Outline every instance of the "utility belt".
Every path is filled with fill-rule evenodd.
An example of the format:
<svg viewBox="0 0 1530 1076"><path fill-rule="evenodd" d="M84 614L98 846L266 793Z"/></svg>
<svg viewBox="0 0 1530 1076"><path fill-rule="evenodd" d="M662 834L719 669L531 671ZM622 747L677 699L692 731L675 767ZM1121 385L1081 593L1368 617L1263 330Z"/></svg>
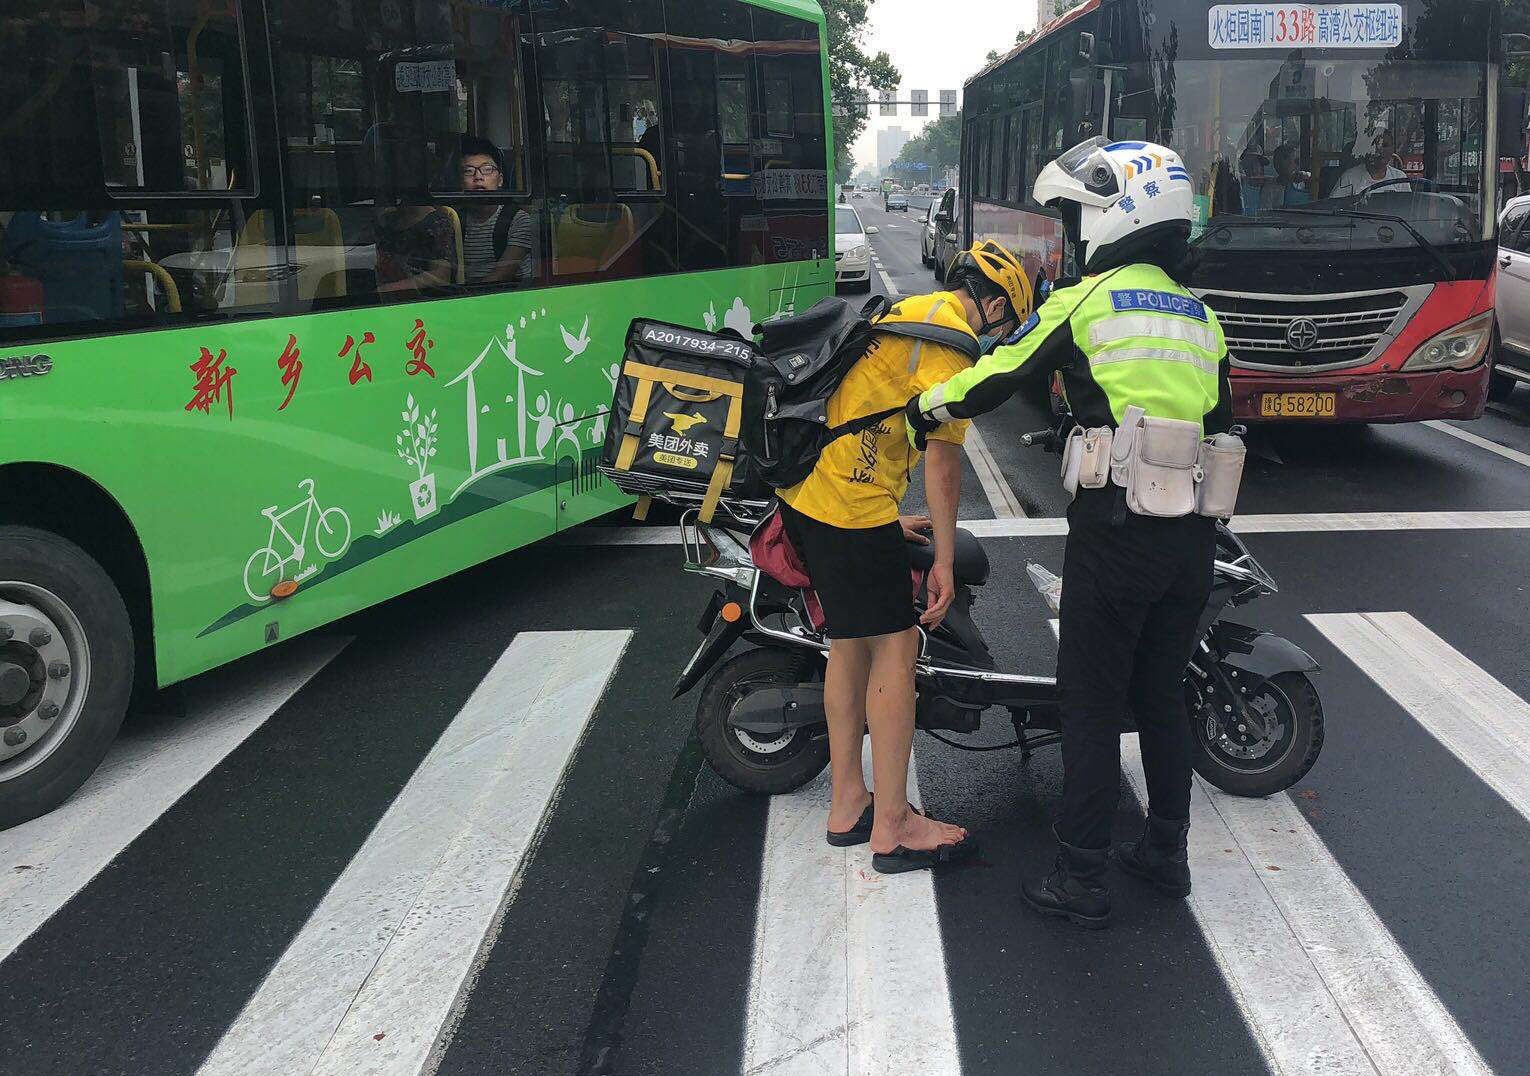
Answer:
<svg viewBox="0 0 1530 1076"><path fill-rule="evenodd" d="M1119 427L1074 428L1064 446L1061 471L1064 488L1075 497L1079 489L1101 489L1111 482L1125 490L1127 508L1134 514L1157 517L1179 517L1193 514L1227 519L1233 515L1247 453L1241 438L1225 433L1203 438L1200 425L1191 422L1147 416L1141 407L1128 406Z"/></svg>

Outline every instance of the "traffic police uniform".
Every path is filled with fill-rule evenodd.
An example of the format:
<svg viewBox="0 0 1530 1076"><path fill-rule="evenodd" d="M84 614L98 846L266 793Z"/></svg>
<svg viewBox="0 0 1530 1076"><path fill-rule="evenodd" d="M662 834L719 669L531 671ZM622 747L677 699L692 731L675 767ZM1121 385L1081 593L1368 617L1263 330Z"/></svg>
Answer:
<svg viewBox="0 0 1530 1076"><path fill-rule="evenodd" d="M1138 865L1168 892L1189 889L1184 857L1193 748L1182 683L1212 582L1215 541L1214 521L1202 516L1152 517L1128 511L1124 488L1108 483L1101 489L1079 489L1071 505L1063 582L1058 677L1063 703L1064 792L1057 833L1063 847L1054 874L1024 887L1031 904L1089 926L1106 925L1110 897L1102 879L1119 789L1119 736L1128 712L1137 720L1150 801L1150 825L1141 842L1124 848L1124 866ZM1099 270L1116 256L1152 255L1158 239L1181 230L1178 210L1151 231L1115 224L1119 237L1102 246L1100 228L1073 241L1089 276L1055 290L1015 335L971 368L922 393L908 408L913 429L968 418L994 409L1023 385L1059 371L1076 422L1083 427L1118 427L1133 404L1149 416L1198 423L1206 434L1226 431L1231 417L1225 340L1214 313L1158 264L1136 259ZM1118 201L1132 189L1102 139L1067 153L1038 178L1038 201L1050 171L1092 145L1096 181L1101 158L1116 171ZM1179 158L1160 146L1146 160L1158 159L1164 180ZM1076 234L1080 223L1064 200L1065 221Z"/></svg>

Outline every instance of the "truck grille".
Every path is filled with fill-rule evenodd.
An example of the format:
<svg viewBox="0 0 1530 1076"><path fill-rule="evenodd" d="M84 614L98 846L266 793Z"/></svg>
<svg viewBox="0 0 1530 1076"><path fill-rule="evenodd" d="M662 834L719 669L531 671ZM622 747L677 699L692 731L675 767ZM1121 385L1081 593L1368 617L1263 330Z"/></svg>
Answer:
<svg viewBox="0 0 1530 1076"><path fill-rule="evenodd" d="M1207 292L1200 295L1216 313L1223 328L1234 366L1312 370L1362 365L1384 349L1383 335L1422 299L1406 290L1390 290L1337 296L1259 295ZM1287 333L1294 321L1306 318L1316 327L1316 339L1310 348L1299 352L1288 342Z"/></svg>

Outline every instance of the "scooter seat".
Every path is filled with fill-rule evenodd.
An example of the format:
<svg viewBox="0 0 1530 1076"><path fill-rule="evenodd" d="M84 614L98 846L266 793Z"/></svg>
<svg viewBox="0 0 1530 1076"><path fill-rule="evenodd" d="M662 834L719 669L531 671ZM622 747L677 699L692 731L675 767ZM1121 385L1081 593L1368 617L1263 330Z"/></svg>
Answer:
<svg viewBox="0 0 1530 1076"><path fill-rule="evenodd" d="M979 541L971 532L957 527L953 573L956 581L972 586L980 586L986 583L990 574L990 565L987 555ZM925 545L909 542L909 548L912 565L915 569L926 571L934 565L934 543Z"/></svg>

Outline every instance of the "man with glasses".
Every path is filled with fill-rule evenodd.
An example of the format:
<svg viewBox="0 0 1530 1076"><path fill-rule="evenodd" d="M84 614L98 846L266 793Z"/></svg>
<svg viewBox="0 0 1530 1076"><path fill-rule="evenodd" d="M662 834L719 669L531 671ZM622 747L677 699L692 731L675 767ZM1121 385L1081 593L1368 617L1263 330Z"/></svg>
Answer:
<svg viewBox="0 0 1530 1076"><path fill-rule="evenodd" d="M466 282L470 284L523 284L533 279L535 274L532 252L534 244L534 225L529 212L509 204L484 200L467 203L462 214L463 248ZM462 189L467 192L490 192L502 190L505 182L505 158L499 147L485 139L465 134L461 140L459 157Z"/></svg>

